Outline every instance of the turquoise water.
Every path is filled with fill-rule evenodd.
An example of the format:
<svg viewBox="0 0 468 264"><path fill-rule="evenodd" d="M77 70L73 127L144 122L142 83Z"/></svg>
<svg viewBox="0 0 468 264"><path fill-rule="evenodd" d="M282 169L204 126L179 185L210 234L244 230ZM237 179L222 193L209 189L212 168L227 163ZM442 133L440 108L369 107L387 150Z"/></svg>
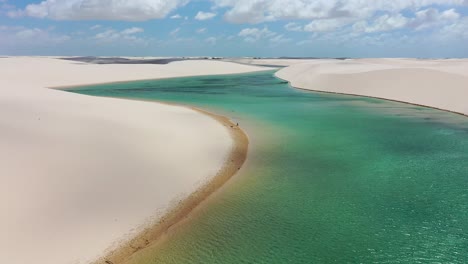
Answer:
<svg viewBox="0 0 468 264"><path fill-rule="evenodd" d="M251 139L252 145L248 163L243 170L196 214L184 228L179 228L167 240L134 256L130 264L168 263L468 263L468 119L451 113L381 100L301 91L274 77L272 72L250 74L184 78L105 85L77 88L74 92L92 95L157 100L195 106L223 114L240 123Z"/></svg>

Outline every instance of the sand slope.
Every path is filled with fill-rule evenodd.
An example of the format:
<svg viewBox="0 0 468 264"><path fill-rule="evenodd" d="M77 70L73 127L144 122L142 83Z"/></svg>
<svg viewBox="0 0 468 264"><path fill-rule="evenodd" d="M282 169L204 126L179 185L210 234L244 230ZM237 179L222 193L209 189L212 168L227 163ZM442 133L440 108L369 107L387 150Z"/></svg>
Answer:
<svg viewBox="0 0 468 264"><path fill-rule="evenodd" d="M49 264L89 263L155 220L215 175L224 163L233 143L227 130L212 118L186 108L145 102L92 97L48 89L43 87L207 74L236 73L263 70L260 68L221 62L205 61L178 62L167 65L92 65L46 58L0 58L0 209L0 262L12 264L40 263Z"/></svg>
<svg viewBox="0 0 468 264"><path fill-rule="evenodd" d="M292 65L277 72L277 76L290 82L293 87L319 91L341 93L374 97L389 99L438 108L468 115L468 60L459 59L445 60L390 59L360 59L356 60L314 60L304 63Z"/></svg>

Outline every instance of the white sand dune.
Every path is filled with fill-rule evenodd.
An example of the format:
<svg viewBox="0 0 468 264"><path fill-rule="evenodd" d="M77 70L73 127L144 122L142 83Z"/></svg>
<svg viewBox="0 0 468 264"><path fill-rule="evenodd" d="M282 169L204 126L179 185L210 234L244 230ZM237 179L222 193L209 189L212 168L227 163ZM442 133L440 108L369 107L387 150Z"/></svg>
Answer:
<svg viewBox="0 0 468 264"><path fill-rule="evenodd" d="M233 143L227 130L212 118L186 108L153 103L85 96L44 88L46 87L182 76L236 73L264 70L263 68L213 61L193 61L177 62L166 65L94 65L48 58L0 58L0 209L0 263L17 264L49 264L88 263L94 260L159 217L178 202L196 190L214 176L223 165Z"/></svg>
<svg viewBox="0 0 468 264"><path fill-rule="evenodd" d="M292 86L299 88L319 91L376 97L432 107L468 115L468 60L464 59L436 60L396 59L357 59L353 60L313 60L303 63L295 64L283 69L276 73L278 77L291 82ZM282 61L284 65L288 61Z"/></svg>

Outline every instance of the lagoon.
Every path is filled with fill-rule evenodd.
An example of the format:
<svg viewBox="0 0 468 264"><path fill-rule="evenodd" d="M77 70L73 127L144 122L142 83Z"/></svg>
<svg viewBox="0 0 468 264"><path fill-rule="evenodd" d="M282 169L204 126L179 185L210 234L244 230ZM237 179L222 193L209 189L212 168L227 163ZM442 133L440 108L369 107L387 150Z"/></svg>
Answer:
<svg viewBox="0 0 468 264"><path fill-rule="evenodd" d="M246 131L252 143L248 161L240 173L207 201L183 226L176 228L163 240L134 255L128 263L137 264L162 263L468 263L468 119L460 115L412 105L360 97L319 93L297 90L275 77L273 72L247 74L181 78L79 87L69 91L90 95L159 101L197 107L229 117Z"/></svg>

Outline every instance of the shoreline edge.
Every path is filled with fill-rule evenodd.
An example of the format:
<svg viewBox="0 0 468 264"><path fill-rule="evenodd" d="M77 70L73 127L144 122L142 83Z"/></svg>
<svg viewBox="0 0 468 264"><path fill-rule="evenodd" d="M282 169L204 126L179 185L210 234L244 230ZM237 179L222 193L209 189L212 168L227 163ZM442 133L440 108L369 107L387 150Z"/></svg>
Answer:
<svg viewBox="0 0 468 264"><path fill-rule="evenodd" d="M174 207L167 212L158 220L145 228L134 237L111 250L105 253L91 264L116 264L123 263L136 253L148 247L157 242L175 226L181 223L191 213L213 194L226 184L240 170L247 159L249 144L249 140L247 134L227 117L191 106L174 104L156 101L152 101L144 100L148 102L159 103L181 107L185 107L210 117L218 122L228 130L233 143L232 147L223 166L213 178L209 180L197 190L181 201Z"/></svg>

